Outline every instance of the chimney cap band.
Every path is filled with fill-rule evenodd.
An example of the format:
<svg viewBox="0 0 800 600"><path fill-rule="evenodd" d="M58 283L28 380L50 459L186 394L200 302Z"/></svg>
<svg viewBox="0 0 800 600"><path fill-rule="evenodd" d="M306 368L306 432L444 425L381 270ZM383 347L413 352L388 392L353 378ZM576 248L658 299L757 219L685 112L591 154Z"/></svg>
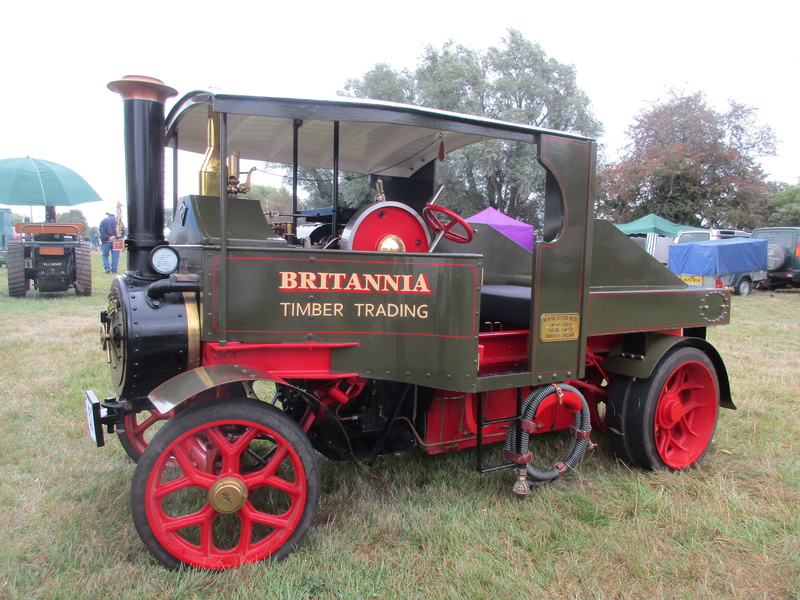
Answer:
<svg viewBox="0 0 800 600"><path fill-rule="evenodd" d="M162 104L170 97L177 95L177 91L166 85L160 80L155 78L143 76L130 75L122 77L122 79L110 82L107 87L112 91L120 94L124 100L147 100L157 102Z"/></svg>

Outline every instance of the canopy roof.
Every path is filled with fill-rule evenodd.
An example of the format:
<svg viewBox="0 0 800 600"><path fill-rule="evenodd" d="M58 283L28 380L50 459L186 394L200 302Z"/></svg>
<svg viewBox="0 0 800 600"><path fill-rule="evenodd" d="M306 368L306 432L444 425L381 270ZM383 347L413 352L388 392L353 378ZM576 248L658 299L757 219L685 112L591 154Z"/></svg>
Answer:
<svg viewBox="0 0 800 600"><path fill-rule="evenodd" d="M662 235L672 237L676 237L680 231L690 228L688 226L678 225L654 214L650 214L626 224L618 224L616 225L625 235L655 233Z"/></svg>
<svg viewBox="0 0 800 600"><path fill-rule="evenodd" d="M319 168L333 168L334 122L339 126L339 170L408 177L439 155L441 149L448 153L469 144L488 139L500 139L537 143L542 132L583 141L589 138L524 125L402 104L357 99L317 100L225 95L198 91L189 93L176 103L167 118L168 144L179 149L202 154L207 150L208 119L212 111L226 114L227 154L239 152L240 158L293 165L294 127L298 124L298 165Z"/></svg>

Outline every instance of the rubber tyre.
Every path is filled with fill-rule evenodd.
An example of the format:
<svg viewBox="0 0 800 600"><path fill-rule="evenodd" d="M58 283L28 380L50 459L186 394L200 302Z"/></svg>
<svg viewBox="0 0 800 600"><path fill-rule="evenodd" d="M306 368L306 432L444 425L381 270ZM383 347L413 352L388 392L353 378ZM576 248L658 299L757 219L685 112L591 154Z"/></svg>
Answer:
<svg viewBox="0 0 800 600"><path fill-rule="evenodd" d="M92 275L91 248L90 244L81 243L75 250L74 258L75 260L75 278L74 287L77 296L91 296L92 292Z"/></svg>
<svg viewBox="0 0 800 600"><path fill-rule="evenodd" d="M271 405L249 398L220 398L189 407L168 421L154 437L140 458L133 477L130 500L134 524L144 544L163 565L173 569L185 566L218 570L264 560L280 560L286 557L304 537L316 513L320 495L320 476L315 453L306 435L290 417ZM246 488L237 494L243 504L238 510L224 514L212 503L211 496L228 501L231 494L214 487L235 480ZM274 512L270 510L276 499L283 504ZM169 471L178 471L173 479L166 478Z"/></svg>
<svg viewBox="0 0 800 600"><path fill-rule="evenodd" d="M613 448L618 457L632 465L649 470L681 470L695 465L703 458L713 439L719 412L719 382L714 366L705 353L696 348L685 346L672 347L662 358L648 379L637 379L617 375L610 391L606 419Z"/></svg>
<svg viewBox="0 0 800 600"><path fill-rule="evenodd" d="M24 259L24 248L19 242L9 242L7 248L8 290L10 297L25 297L29 285L25 278Z"/></svg>
<svg viewBox="0 0 800 600"><path fill-rule="evenodd" d="M775 244L768 244L767 265L767 271L776 271L784 268L788 261L789 254L787 249L782 246Z"/></svg>
<svg viewBox="0 0 800 600"><path fill-rule="evenodd" d="M736 295L743 296L748 296L752 292L753 286L751 280L747 277L743 277L737 284L734 291Z"/></svg>

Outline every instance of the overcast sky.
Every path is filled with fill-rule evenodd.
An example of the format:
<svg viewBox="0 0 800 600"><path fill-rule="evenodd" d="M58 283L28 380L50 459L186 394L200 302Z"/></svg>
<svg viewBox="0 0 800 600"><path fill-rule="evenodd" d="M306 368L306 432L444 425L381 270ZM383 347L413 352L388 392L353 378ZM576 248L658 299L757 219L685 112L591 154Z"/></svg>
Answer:
<svg viewBox="0 0 800 600"><path fill-rule="evenodd" d="M576 67L578 81L607 133L599 140L613 161L635 116L673 88L688 94L702 90L713 108L725 112L729 98L757 108L760 121L773 127L779 139L778 156L761 161L769 179L796 184L800 175L800 43L796 40L800 6L786 0L750 2L708 0L649 2L623 0L554 2L519 0L471 5L437 0L306 2L139 0L134 2L45 0L41 2L14 2L4 7L0 54L3 58L0 143L0 158L29 156L59 163L79 172L96 190L105 202L78 206L93 224L125 197L121 98L105 88L108 82L130 74L155 76L182 93L213 87L231 93L330 98L350 78L358 78L377 63L386 63L396 69L414 69L425 45L439 47L448 40L480 50L501 44L508 27L518 29L528 40L539 43L549 57Z"/></svg>

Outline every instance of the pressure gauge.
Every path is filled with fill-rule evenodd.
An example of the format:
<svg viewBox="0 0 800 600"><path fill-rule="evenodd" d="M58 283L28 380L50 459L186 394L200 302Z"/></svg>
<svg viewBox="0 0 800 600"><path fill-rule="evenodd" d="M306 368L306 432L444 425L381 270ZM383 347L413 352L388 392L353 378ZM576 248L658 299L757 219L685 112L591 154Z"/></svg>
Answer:
<svg viewBox="0 0 800 600"><path fill-rule="evenodd" d="M159 246L150 251L150 263L153 269L158 273L164 275L168 275L176 271L179 265L179 256L175 250L168 246Z"/></svg>

